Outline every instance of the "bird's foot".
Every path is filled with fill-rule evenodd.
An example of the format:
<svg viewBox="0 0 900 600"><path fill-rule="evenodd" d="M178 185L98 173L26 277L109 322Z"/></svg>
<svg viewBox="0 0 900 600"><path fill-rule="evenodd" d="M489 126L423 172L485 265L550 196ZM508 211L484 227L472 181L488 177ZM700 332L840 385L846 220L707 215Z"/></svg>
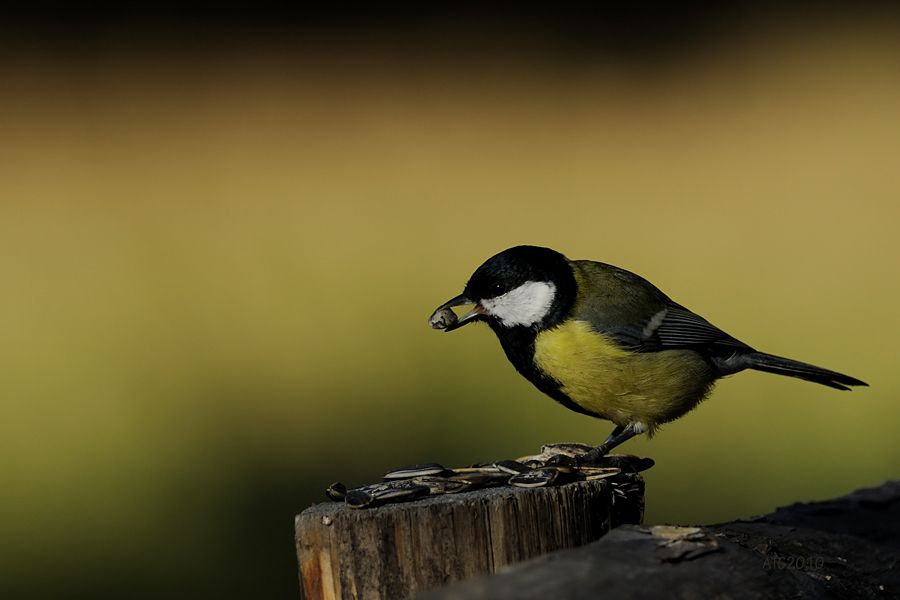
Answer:
<svg viewBox="0 0 900 600"><path fill-rule="evenodd" d="M602 462L602 459L609 453L609 449L604 444L591 449L591 450L577 458L580 465L596 465Z"/></svg>

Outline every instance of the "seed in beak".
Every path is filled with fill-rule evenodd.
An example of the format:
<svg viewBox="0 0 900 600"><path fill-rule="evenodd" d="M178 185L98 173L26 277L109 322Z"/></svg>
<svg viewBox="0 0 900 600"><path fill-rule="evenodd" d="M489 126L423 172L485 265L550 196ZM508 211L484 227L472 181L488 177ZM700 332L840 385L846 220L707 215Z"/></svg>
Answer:
<svg viewBox="0 0 900 600"><path fill-rule="evenodd" d="M443 330L454 325L458 322L458 316L448 307L443 307L437 309L431 316L429 319L429 326L434 329Z"/></svg>

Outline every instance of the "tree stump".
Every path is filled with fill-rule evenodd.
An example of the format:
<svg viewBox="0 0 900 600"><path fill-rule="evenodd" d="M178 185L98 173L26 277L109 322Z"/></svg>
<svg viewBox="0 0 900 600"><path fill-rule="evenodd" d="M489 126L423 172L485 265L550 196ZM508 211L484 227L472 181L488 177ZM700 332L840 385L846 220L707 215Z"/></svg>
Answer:
<svg viewBox="0 0 900 600"><path fill-rule="evenodd" d="M372 509L352 509L339 502L319 503L296 517L296 546L300 570L301 597L310 600L353 599L357 598L398 600L450 582L494 572L500 567L557 550L579 546L598 539L615 526L626 523L640 523L643 515L643 480L634 473L635 491L627 495L604 479L576 482L558 486L527 489L512 487L493 488L458 494L449 494L401 504L392 504Z"/></svg>
<svg viewBox="0 0 900 600"><path fill-rule="evenodd" d="M420 600L593 600L599 598L646 600L661 598L701 599L708 598L794 600L800 598L829 598L875 600L900 597L900 480L827 501L795 504L761 517L701 527L621 527L594 543L532 559L490 576L477 578L424 593Z"/></svg>

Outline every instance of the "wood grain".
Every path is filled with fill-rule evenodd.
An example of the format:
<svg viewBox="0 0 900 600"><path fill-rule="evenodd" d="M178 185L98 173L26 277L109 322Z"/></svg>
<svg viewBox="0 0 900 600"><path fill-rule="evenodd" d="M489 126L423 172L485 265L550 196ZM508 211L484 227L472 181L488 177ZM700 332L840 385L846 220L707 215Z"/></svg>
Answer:
<svg viewBox="0 0 900 600"><path fill-rule="evenodd" d="M637 600L726 598L736 600L819 598L874 600L900 597L900 480L830 500L786 506L770 514L749 519L687 529L697 531L703 539L689 544L714 545L704 552L679 552L656 527L620 527L596 542L530 560L497 573L426 592L416 600L591 600L611 598ZM666 527L669 531L684 528Z"/></svg>
<svg viewBox="0 0 900 600"><path fill-rule="evenodd" d="M623 523L640 523L643 511L643 480L635 474L638 492L629 497L614 494L608 480L577 482L559 486L529 489L510 487L488 489L360 510L348 509L343 503L331 502L315 505L296 517L296 543L301 583L301 597L308 600L343 599L403 599L421 591L482 574L495 572L500 567L561 549L579 546L598 539L613 527Z"/></svg>

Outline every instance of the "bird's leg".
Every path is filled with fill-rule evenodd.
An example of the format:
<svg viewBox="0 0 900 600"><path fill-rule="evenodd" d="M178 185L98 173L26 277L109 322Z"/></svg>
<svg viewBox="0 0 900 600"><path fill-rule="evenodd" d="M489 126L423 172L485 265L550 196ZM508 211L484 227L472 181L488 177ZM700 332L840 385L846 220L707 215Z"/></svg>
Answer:
<svg viewBox="0 0 900 600"><path fill-rule="evenodd" d="M626 426L616 426L607 438L599 445L581 457L581 462L585 464L589 464L597 461L608 454L614 448L635 436L643 433L646 429L642 423L631 423Z"/></svg>

